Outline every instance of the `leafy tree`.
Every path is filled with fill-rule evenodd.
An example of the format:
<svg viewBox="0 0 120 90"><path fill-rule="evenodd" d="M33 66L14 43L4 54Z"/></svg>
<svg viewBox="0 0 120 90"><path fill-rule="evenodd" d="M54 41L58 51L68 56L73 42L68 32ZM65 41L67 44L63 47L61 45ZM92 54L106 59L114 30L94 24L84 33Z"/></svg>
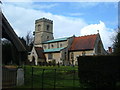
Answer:
<svg viewBox="0 0 120 90"><path fill-rule="evenodd" d="M120 27L118 27L118 30L116 35L115 38L113 46L113 52L114 50L113 54L115 55L119 55L120 57Z"/></svg>

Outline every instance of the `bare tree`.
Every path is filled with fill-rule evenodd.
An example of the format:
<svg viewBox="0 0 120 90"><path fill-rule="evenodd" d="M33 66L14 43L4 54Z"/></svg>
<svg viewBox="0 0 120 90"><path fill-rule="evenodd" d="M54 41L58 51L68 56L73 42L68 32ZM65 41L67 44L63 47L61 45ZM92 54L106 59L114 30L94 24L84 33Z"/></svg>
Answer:
<svg viewBox="0 0 120 90"><path fill-rule="evenodd" d="M27 45L29 46L32 42L33 44L33 36L31 32L32 31L28 31L26 37L25 36L26 44Z"/></svg>
<svg viewBox="0 0 120 90"><path fill-rule="evenodd" d="M113 50L114 50L113 54L116 55L120 55L120 27L118 27L117 35L115 37L113 45Z"/></svg>

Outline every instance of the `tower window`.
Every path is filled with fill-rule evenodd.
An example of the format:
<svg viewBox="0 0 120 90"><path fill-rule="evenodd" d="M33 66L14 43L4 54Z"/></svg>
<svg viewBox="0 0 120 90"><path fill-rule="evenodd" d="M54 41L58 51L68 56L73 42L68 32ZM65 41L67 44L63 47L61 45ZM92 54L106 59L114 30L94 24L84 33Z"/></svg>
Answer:
<svg viewBox="0 0 120 90"><path fill-rule="evenodd" d="M38 31L42 30L41 29L41 25L38 25Z"/></svg>
<svg viewBox="0 0 120 90"><path fill-rule="evenodd" d="M48 24L47 27L47 31L48 31L50 26Z"/></svg>
<svg viewBox="0 0 120 90"><path fill-rule="evenodd" d="M49 36L47 36L47 39L49 39Z"/></svg>

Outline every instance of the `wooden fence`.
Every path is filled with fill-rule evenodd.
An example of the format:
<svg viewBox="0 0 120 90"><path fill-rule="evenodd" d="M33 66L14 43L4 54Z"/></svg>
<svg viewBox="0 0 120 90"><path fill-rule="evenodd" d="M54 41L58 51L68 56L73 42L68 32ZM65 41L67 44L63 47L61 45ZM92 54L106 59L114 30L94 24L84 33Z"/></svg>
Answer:
<svg viewBox="0 0 120 90"><path fill-rule="evenodd" d="M11 68L2 67L2 88L8 88L16 86L16 80L17 74L17 70L18 69L14 68L9 69Z"/></svg>

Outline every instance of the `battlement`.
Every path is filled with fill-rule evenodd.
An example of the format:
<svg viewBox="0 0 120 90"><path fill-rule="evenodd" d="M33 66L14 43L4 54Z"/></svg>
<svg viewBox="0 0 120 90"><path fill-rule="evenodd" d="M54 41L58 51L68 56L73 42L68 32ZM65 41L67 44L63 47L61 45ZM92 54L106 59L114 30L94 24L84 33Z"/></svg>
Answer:
<svg viewBox="0 0 120 90"><path fill-rule="evenodd" d="M40 18L42 19L37 19L35 22L35 24L41 22L47 22L53 24L53 21L49 19L45 18Z"/></svg>

